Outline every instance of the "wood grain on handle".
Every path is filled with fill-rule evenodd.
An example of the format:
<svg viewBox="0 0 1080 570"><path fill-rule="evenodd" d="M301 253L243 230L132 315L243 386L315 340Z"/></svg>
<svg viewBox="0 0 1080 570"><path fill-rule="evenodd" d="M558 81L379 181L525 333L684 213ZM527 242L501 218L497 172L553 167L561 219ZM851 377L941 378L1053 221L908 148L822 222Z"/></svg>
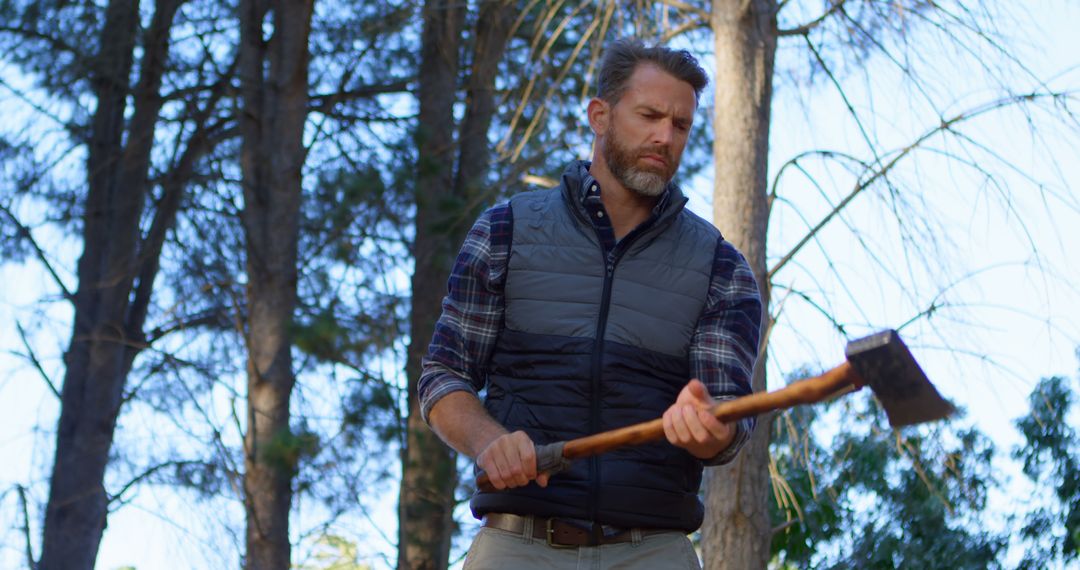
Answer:
<svg viewBox="0 0 1080 570"><path fill-rule="evenodd" d="M826 372L820 376L796 382L784 388L769 392L760 392L734 399L722 401L714 405L711 411L716 418L727 423L766 412L792 407L801 404L817 402L846 391L851 387L860 387L862 383L848 361L839 366ZM563 457L572 460L588 457L627 445L634 445L662 439L664 435L662 418L653 420L568 441L564 448Z"/></svg>
<svg viewBox="0 0 1080 570"><path fill-rule="evenodd" d="M864 382L847 361L819 376L795 382L783 388L769 392L760 392L715 404L711 410L712 414L721 421L730 422L767 412L789 408L797 405L817 402L860 388ZM572 460L589 457L621 447L664 439L663 419L652 420L568 441L562 449L562 458ZM482 472L477 479L478 488L485 491L494 491L487 474Z"/></svg>

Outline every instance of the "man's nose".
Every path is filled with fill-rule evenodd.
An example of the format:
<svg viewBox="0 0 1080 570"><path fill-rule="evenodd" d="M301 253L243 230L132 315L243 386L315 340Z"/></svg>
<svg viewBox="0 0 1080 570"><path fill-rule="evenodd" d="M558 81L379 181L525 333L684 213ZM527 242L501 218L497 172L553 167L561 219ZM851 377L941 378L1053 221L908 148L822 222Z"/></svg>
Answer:
<svg viewBox="0 0 1080 570"><path fill-rule="evenodd" d="M675 128L671 121L662 121L657 126L653 133L652 140L652 144L667 146L673 141Z"/></svg>

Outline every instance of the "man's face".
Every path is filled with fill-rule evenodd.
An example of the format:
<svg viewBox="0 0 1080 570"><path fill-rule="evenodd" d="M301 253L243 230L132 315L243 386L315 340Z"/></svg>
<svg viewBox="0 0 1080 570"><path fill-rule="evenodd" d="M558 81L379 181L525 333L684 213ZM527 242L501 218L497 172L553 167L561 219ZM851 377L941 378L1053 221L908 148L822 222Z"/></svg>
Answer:
<svg viewBox="0 0 1080 570"><path fill-rule="evenodd" d="M659 196L673 177L679 165L688 137L696 107L696 98L693 88L688 84L650 64L641 64L628 81L627 88L623 95L611 109L608 123L600 142L602 155L610 171L624 187L642 196L651 197Z"/></svg>

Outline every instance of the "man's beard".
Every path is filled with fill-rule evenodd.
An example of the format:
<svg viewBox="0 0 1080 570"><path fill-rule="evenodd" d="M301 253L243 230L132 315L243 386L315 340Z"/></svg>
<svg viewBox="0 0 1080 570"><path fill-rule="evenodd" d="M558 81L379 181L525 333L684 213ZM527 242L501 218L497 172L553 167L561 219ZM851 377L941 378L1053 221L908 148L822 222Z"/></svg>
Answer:
<svg viewBox="0 0 1080 570"><path fill-rule="evenodd" d="M677 166L671 156L668 148L663 146L647 147L634 150L620 144L615 135L613 126L609 126L606 133L602 154L611 173L624 187L641 196L652 198L659 196L663 193L671 179ZM637 164L639 158L647 154L654 154L664 158L667 164L666 168L657 166L652 170Z"/></svg>

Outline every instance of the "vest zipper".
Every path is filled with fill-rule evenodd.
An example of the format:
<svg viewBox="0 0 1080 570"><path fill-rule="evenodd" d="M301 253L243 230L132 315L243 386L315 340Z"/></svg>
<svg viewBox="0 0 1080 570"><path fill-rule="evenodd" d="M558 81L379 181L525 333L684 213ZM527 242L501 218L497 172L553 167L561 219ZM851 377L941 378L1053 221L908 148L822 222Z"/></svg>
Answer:
<svg viewBox="0 0 1080 570"><path fill-rule="evenodd" d="M600 309L592 358L591 383L592 389L590 425L591 433L600 433L600 422L601 404L600 399L601 367L603 356L603 342L610 305L610 301L614 269L617 258L615 252L617 247L605 255L605 271ZM590 460L590 486L589 517L592 522L596 520L598 508L597 499L600 488L600 461L598 456L593 456Z"/></svg>
<svg viewBox="0 0 1080 570"><path fill-rule="evenodd" d="M600 427L601 400L600 395L604 337L609 313L615 267L623 253L627 251L640 232L632 232L621 240L604 256L605 270L602 292L602 296L591 365L592 371L591 385L592 389L590 427L591 433L599 433ZM590 460L590 491L589 510L590 520L596 521L598 510L597 499L600 489L600 456L593 456Z"/></svg>
<svg viewBox="0 0 1080 570"><path fill-rule="evenodd" d="M593 434L600 432L601 400L600 396L604 338L609 314L612 291L614 270L621 257L639 236L656 227L657 218L651 218L631 231L620 240L616 242L610 251L605 251L604 238L588 216L583 217L596 233L605 268L601 302L591 363L591 400L590 429ZM589 467L590 475L589 518L594 524L594 533L598 510L598 500L601 476L599 456L590 457Z"/></svg>

